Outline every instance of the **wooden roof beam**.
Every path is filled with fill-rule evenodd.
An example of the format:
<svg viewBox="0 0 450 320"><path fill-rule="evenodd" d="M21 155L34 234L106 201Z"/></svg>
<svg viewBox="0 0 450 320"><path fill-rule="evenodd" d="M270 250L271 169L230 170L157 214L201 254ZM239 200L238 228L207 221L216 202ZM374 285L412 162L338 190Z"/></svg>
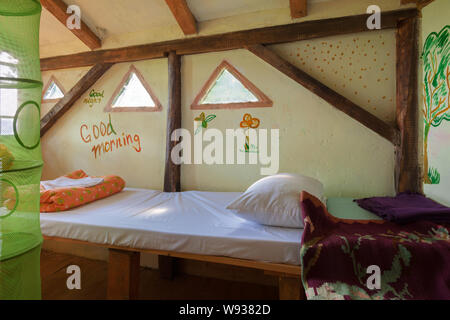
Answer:
<svg viewBox="0 0 450 320"><path fill-rule="evenodd" d="M401 5L413 3L416 4L419 9L421 9L429 4L435 0L401 0Z"/></svg>
<svg viewBox="0 0 450 320"><path fill-rule="evenodd" d="M293 19L305 17L307 14L307 0L290 0L290 4L291 18Z"/></svg>
<svg viewBox="0 0 450 320"><path fill-rule="evenodd" d="M101 47L102 43L100 38L81 20L81 29L69 29L70 31L92 50L96 49ZM57 19L65 26L67 26L67 19L69 16L67 12L68 5L61 0L40 0L41 4L45 8Z"/></svg>
<svg viewBox="0 0 450 320"><path fill-rule="evenodd" d="M295 23L285 25L233 32L209 36L195 37L149 44L113 49L92 51L56 57L41 58L41 71L89 66L99 63L118 63L166 57L169 52L173 51L180 55L195 54L228 50L239 49L249 45L262 44L274 44L313 39L337 35L348 34L367 31L367 14L360 15ZM396 29L399 21L405 19L417 16L417 9L394 11L381 13L381 29Z"/></svg>
<svg viewBox="0 0 450 320"><path fill-rule="evenodd" d="M168 6L183 32L186 35L197 34L197 24L196 20L188 6L186 0L165 0Z"/></svg>
<svg viewBox="0 0 450 320"><path fill-rule="evenodd" d="M391 126L364 109L320 82L303 71L290 63L266 47L261 45L247 46L248 50L271 65L275 68L306 88L339 110L343 112L386 139L395 145L399 145L400 139L399 130Z"/></svg>
<svg viewBox="0 0 450 320"><path fill-rule="evenodd" d="M41 120L41 128L40 133L41 137L55 124L57 120L63 116L84 93L113 65L108 63L106 64L98 64L93 67L88 71L86 75L81 78L75 85Z"/></svg>

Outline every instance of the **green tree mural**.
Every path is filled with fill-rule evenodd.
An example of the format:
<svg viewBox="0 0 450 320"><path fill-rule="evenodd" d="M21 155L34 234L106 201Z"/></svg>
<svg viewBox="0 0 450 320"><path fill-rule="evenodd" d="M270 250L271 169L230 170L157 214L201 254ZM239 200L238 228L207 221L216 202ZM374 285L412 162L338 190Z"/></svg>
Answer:
<svg viewBox="0 0 450 320"><path fill-rule="evenodd" d="M438 34L433 32L427 38L424 45L422 56L424 72L423 85L423 110L424 124L424 182L427 184L438 184L440 179L437 169L429 167L428 146L428 138L431 127L439 127L444 120L450 121L450 67L449 63L450 59L450 26L446 25Z"/></svg>

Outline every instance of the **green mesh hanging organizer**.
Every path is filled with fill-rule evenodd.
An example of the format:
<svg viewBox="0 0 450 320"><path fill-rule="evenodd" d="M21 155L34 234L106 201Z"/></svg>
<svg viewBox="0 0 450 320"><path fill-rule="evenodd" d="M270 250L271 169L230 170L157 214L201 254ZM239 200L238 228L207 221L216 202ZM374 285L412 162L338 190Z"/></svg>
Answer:
<svg viewBox="0 0 450 320"><path fill-rule="evenodd" d="M40 299L40 279L39 272L41 236L39 214L40 182L42 162L40 143L40 107L42 88L39 54L39 29L41 6L38 0L0 0L0 159L0 299Z"/></svg>

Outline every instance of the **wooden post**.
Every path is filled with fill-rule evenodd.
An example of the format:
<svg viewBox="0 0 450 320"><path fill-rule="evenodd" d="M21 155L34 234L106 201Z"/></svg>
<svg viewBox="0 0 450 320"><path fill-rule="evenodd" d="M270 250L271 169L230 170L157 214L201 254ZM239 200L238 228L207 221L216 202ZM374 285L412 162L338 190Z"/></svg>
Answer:
<svg viewBox="0 0 450 320"><path fill-rule="evenodd" d="M172 141L171 138L172 132L177 129L181 128L181 57L174 52L170 52L168 56L169 86L169 93L167 117L166 148L165 166L164 187L164 192L180 192L180 165L173 163L171 159L171 152L173 148L177 143L176 141Z"/></svg>
<svg viewBox="0 0 450 320"><path fill-rule="evenodd" d="M173 148L177 143L176 141L172 141L171 138L172 132L177 129L181 128L181 57L173 51L168 54L169 92L167 118L166 147L164 185L164 192L179 192L181 188L180 177L180 165L173 163L171 159L171 153ZM160 274L161 277L167 279L172 279L174 274L175 264L175 259L168 256L163 256L159 255L158 259Z"/></svg>
<svg viewBox="0 0 450 320"><path fill-rule="evenodd" d="M113 249L109 249L108 280L107 295L108 299L119 300L132 300L138 298L139 286L140 252L128 251Z"/></svg>
<svg viewBox="0 0 450 320"><path fill-rule="evenodd" d="M401 142L396 148L395 184L397 193L407 191L423 193L423 187L421 169L419 165L418 138L418 99L417 90L418 82L417 78L418 64L418 34L417 23L418 19L415 17L399 21L396 37L397 55L396 69L397 77L397 92L396 96L397 102L397 106L396 113Z"/></svg>
<svg viewBox="0 0 450 320"><path fill-rule="evenodd" d="M279 300L305 300L306 296L303 287L300 277L279 276Z"/></svg>

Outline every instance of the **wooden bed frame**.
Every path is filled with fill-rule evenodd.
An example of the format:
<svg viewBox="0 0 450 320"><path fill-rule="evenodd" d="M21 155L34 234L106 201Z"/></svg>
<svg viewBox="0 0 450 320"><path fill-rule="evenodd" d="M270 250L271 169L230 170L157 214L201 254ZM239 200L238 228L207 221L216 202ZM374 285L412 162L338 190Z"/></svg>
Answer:
<svg viewBox="0 0 450 320"><path fill-rule="evenodd" d="M103 244L65 238L43 236L45 240L55 241L93 246L98 247L105 247L109 249L107 295L108 299L138 299L140 257L140 253L146 253L158 255L160 257L178 258L208 262L263 270L265 274L278 276L279 282L279 298L285 300L295 300L304 299L305 295L300 281L301 271L301 267L292 265L271 263L240 259L221 256L204 255L162 250L144 249L140 249Z"/></svg>
<svg viewBox="0 0 450 320"><path fill-rule="evenodd" d="M170 140L171 132L181 127L181 55L238 49L246 49L343 112L389 141L394 145L396 157L395 174L395 184L397 192L409 191L422 193L422 176L419 159L418 146L418 103L417 99L418 39L417 23L418 19L418 11L414 9L385 12L381 14L381 29L396 29L396 45L397 49L396 76L397 91L396 104L396 125L392 126L373 115L288 62L269 49L266 45L312 39L323 37L369 31L366 25L368 15L361 15L296 23L280 26L241 31L211 36L187 38L179 40L122 48L94 51L64 56L41 59L41 71L86 66L94 66L41 120L41 136L45 134L51 127L75 102L97 80L115 63L168 57L169 93L164 186L164 192L179 192L181 183L180 178L180 166L173 164L170 159L171 151L176 142ZM279 289L280 299L304 299L305 295L300 281L301 267L288 265L259 262L225 257L191 254L169 251L147 250L99 244L67 239L44 237L46 239L105 247L109 248L108 291L108 299L132 299L137 298L140 252L158 254L161 274L170 273L173 258L183 258L258 269L279 277Z"/></svg>

